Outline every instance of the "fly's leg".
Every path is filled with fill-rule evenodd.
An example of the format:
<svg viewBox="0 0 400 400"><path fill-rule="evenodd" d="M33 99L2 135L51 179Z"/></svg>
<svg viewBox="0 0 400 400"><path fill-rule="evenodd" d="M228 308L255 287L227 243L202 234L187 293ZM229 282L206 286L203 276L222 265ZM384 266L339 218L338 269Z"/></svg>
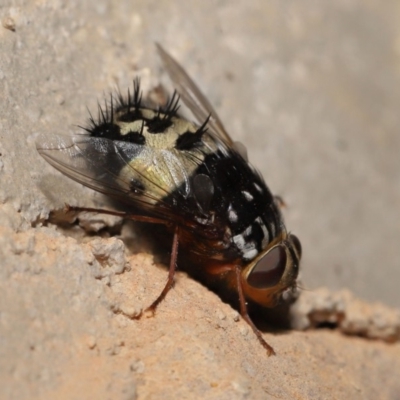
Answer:
<svg viewBox="0 0 400 400"><path fill-rule="evenodd" d="M172 287L174 283L174 279L177 266L177 261L179 241L179 229L176 225L175 229L172 247L170 261L168 278L164 288L161 293L157 298L145 311L146 314L153 317L157 307L167 294Z"/></svg>
<svg viewBox="0 0 400 400"><path fill-rule="evenodd" d="M243 291L242 284L242 278L241 271L239 266L235 266L235 271L237 288L239 296L240 308L240 312L242 317L250 326L257 337L259 341L262 345L267 351L268 356L275 355L275 351L263 338L261 333L254 324L250 317L248 313L246 302Z"/></svg>
<svg viewBox="0 0 400 400"><path fill-rule="evenodd" d="M179 242L179 227L175 225L174 234L169 269L168 279L161 293L151 305L145 309L144 313L139 314L138 319L145 313L147 316L153 316L157 307L165 297L174 284L174 279L177 266L177 261ZM171 224L167 221L160 219L139 215L135 215L125 212L111 210L91 208L81 207L77 207L66 205L66 211L83 212L90 212L102 214L113 215L140 222L144 222L156 224L160 224L170 226Z"/></svg>
<svg viewBox="0 0 400 400"><path fill-rule="evenodd" d="M144 222L158 224L166 225L170 225L169 222L161 219L150 217L139 215L131 214L127 212L123 212L112 210L101 209L84 207L78 207L67 205L65 205L66 212L70 211L77 212L86 212L102 214L118 216L124 218L133 220L139 222Z"/></svg>
<svg viewBox="0 0 400 400"><path fill-rule="evenodd" d="M206 271L210 274L217 275L228 272L235 272L237 291L238 291L240 307L240 312L242 317L250 326L257 337L259 341L262 345L267 351L268 356L275 355L275 353L273 349L263 338L260 331L256 327L248 314L247 306L245 297L243 291L243 287L241 271L240 266L231 264L216 266L209 266Z"/></svg>

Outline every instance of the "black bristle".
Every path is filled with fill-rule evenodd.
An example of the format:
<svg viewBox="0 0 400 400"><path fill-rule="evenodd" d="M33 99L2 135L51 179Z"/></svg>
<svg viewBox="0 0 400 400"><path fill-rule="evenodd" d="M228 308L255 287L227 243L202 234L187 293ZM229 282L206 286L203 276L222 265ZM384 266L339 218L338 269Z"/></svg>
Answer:
<svg viewBox="0 0 400 400"><path fill-rule="evenodd" d="M80 128L84 129L90 136L94 137L105 138L113 140L120 138L120 127L114 123L114 108L115 108L113 95L111 93L109 105L106 101L103 107L98 102L98 113L97 120L95 119L89 110L89 126Z"/></svg>
<svg viewBox="0 0 400 400"><path fill-rule="evenodd" d="M190 150L202 144L202 136L207 130L207 123L209 122L210 116L208 116L204 123L199 127L195 133L191 132L186 132L178 137L175 144L175 148L178 150Z"/></svg>
<svg viewBox="0 0 400 400"><path fill-rule="evenodd" d="M114 121L114 105L113 96L111 92L110 94L110 107L109 105L110 113L110 120L113 121Z"/></svg>
<svg viewBox="0 0 400 400"><path fill-rule="evenodd" d="M142 108L142 93L140 87L140 79L136 78L133 82L133 95L128 88L128 94L126 99L118 92L118 106L117 111L125 111L119 116L120 121L125 122L132 122L142 117L140 111L141 106Z"/></svg>
<svg viewBox="0 0 400 400"><path fill-rule="evenodd" d="M208 130L207 125L211 117L211 113L206 119L202 125L200 126L196 132L196 134L200 134L199 133L203 134Z"/></svg>
<svg viewBox="0 0 400 400"><path fill-rule="evenodd" d="M133 142L141 145L144 127L147 126L148 132L155 134L165 132L173 123L172 118L176 116L179 109L179 102L180 98L176 90L168 101L165 107L160 107L154 117L150 119L144 118L141 110L142 106L142 94L139 77L133 80L133 91L128 89L126 97L118 90L115 97L111 92L108 103L106 100L103 106L98 103L98 115L96 120L89 111L89 127L82 127L86 132L95 137L102 137L114 140L124 140ZM120 122L128 123L142 120L143 122L140 132L131 132L121 138L119 126L115 122L116 118Z"/></svg>
<svg viewBox="0 0 400 400"><path fill-rule="evenodd" d="M120 139L127 142L134 143L140 145L144 145L146 141L145 138L143 134L144 126L145 126L145 122L143 119L141 127L139 132L136 132L132 131L125 134L124 134L122 139Z"/></svg>
<svg viewBox="0 0 400 400"><path fill-rule="evenodd" d="M175 90L171 98L168 102L164 110L162 111L165 113L166 117L170 118L174 116L176 116L180 106L179 107L179 103L180 97L176 91Z"/></svg>
<svg viewBox="0 0 400 400"><path fill-rule="evenodd" d="M164 133L172 124L172 122L171 118L166 115L165 114L162 118L160 114L161 111L159 110L158 114L153 118L150 120L145 121L147 122L148 132L154 134L160 133Z"/></svg>
<svg viewBox="0 0 400 400"><path fill-rule="evenodd" d="M130 112L132 109L137 110L142 107L142 92L140 86L140 79L136 77L133 81L133 94L128 87L127 96L123 96L119 90L117 96L118 103L117 104L117 111L120 111L122 109L126 109Z"/></svg>
<svg viewBox="0 0 400 400"><path fill-rule="evenodd" d="M172 117L177 116L177 112L179 108L179 101L180 97L175 90L172 96L165 107L160 107L157 111L156 116L151 119L147 121L148 132L153 134L162 133L173 124Z"/></svg>
<svg viewBox="0 0 400 400"><path fill-rule="evenodd" d="M133 100L133 106L137 109L141 107L142 97L142 93L140 89L140 80L139 78L135 78L133 82L134 89Z"/></svg>

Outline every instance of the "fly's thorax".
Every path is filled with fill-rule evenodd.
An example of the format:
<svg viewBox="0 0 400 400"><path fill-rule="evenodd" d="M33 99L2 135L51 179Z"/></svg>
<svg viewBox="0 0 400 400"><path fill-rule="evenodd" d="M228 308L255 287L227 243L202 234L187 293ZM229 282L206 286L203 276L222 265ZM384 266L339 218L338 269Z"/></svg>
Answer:
<svg viewBox="0 0 400 400"><path fill-rule="evenodd" d="M232 239L232 245L238 252L244 264L246 264L257 257L273 242L285 232L285 228L282 216L273 196L259 175L255 174L249 165L250 173L244 174L246 178L236 183L236 190L229 198L226 211L227 223L231 232ZM243 168L242 173L247 169Z"/></svg>
<svg viewBox="0 0 400 400"><path fill-rule="evenodd" d="M136 115L133 121L126 121L124 110L119 111L116 115L114 121L120 130L120 137L115 140L127 140L131 142L130 135L135 134L141 135L141 139L137 140L137 144L144 145L153 149L168 150L175 149L178 138L182 135L187 134L195 134L198 129L196 125L191 122L176 116L172 116L150 109L142 108L136 111ZM158 125L156 126L157 121Z"/></svg>
<svg viewBox="0 0 400 400"><path fill-rule="evenodd" d="M296 281L298 274L300 258L301 258L301 245L296 235L283 233L280 237L275 239L270 245L253 260L244 267L242 273L243 289L246 297L261 305L268 307L272 307L276 305L281 295L285 290L296 286Z"/></svg>
<svg viewBox="0 0 400 400"><path fill-rule="evenodd" d="M135 149L131 157L122 168L119 174L119 181L122 187L138 196L145 192L147 199L151 198L154 205L176 192L182 195L184 199L190 196L192 188L191 179L201 164L209 154L217 151L218 145L206 132L191 122L175 116L171 116L148 109L139 109L137 113L137 119L131 122L124 122L123 110L116 115L115 124L119 127L120 136L114 140L131 142L131 147ZM154 131L152 121L155 119L162 121L168 119L163 130Z"/></svg>

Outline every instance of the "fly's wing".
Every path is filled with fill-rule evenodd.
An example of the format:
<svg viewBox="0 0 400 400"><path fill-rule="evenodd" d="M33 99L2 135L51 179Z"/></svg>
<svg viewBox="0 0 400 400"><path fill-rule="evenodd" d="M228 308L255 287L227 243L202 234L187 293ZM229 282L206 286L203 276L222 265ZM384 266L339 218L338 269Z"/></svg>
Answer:
<svg viewBox="0 0 400 400"><path fill-rule="evenodd" d="M164 67L168 73L170 78L174 84L176 90L185 104L191 111L198 121L201 126L208 117L210 117L208 122L209 132L217 137L229 147L231 147L235 144L225 129L221 121L213 107L193 81L177 61L173 58L158 44L156 44L160 56L163 62Z"/></svg>
<svg viewBox="0 0 400 400"><path fill-rule="evenodd" d="M200 162L194 158L183 159L167 150L159 150L132 143L88 136L80 134L70 136L42 135L36 143L38 151L45 160L62 173L74 180L90 188L120 200L136 207L152 216L177 221L180 216L184 218L185 204L189 204L193 195L188 172L188 163L192 163L192 167L196 168ZM190 205L192 215L197 216L196 203Z"/></svg>

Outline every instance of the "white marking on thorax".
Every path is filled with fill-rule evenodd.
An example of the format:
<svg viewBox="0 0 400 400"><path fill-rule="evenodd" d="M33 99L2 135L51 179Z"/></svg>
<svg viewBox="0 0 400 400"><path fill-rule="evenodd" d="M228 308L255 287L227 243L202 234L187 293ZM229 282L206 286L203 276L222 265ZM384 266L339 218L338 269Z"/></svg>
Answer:
<svg viewBox="0 0 400 400"><path fill-rule="evenodd" d="M238 214L236 212L232 207L232 204L230 204L228 210L228 218L231 223L233 223L237 222L238 218Z"/></svg>
<svg viewBox="0 0 400 400"><path fill-rule="evenodd" d="M251 201L255 198L247 191L241 191L241 192L245 198L249 203Z"/></svg>
<svg viewBox="0 0 400 400"><path fill-rule="evenodd" d="M265 225L264 222L261 217L257 217L254 222L258 223L262 230L264 235L264 237L262 241L262 244L263 246L269 243L269 235L268 230Z"/></svg>
<svg viewBox="0 0 400 400"><path fill-rule="evenodd" d="M257 256L258 252L258 250L254 248L255 249L252 249L243 254L243 258L246 260L250 260Z"/></svg>
<svg viewBox="0 0 400 400"><path fill-rule="evenodd" d="M254 182L253 184L257 191L261 193L263 193L263 189L256 183Z"/></svg>
<svg viewBox="0 0 400 400"><path fill-rule="evenodd" d="M255 257L258 253L258 251L256 247L256 243L253 241L246 241L242 233L237 235L235 235L232 239L236 246L241 252L244 259L249 260Z"/></svg>
<svg viewBox="0 0 400 400"><path fill-rule="evenodd" d="M252 225L250 225L243 231L243 235L246 237L249 236L252 232Z"/></svg>

